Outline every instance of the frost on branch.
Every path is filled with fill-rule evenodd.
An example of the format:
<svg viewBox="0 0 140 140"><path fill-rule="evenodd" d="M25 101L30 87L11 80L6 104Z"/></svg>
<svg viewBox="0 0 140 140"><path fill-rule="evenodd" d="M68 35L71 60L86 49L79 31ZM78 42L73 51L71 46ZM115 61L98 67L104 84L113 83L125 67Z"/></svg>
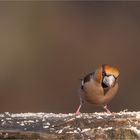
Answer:
<svg viewBox="0 0 140 140"><path fill-rule="evenodd" d="M82 140L86 139L90 140L95 139L109 140L114 139L121 139L125 140L132 139L140 139L140 112L127 112L123 111L118 113L113 114L99 113L84 113L78 116L74 114L64 114L42 113L26 113L14 114L6 112L7 113L0 114L0 139L50 139L67 139L71 140L78 139Z"/></svg>

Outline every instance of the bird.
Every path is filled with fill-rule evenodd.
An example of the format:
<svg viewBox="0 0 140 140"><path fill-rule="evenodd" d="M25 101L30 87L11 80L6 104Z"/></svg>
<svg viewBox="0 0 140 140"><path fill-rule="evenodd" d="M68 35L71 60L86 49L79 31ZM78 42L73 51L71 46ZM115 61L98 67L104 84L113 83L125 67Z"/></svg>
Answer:
<svg viewBox="0 0 140 140"><path fill-rule="evenodd" d="M76 111L76 115L78 115L80 114L80 110L82 106L84 101L86 101L89 103L94 105L103 107L103 110L104 108L106 112L110 114L111 112L108 108L107 106L109 102L113 99L116 94L117 94L119 86L118 83L118 79L120 74L119 70L115 67L108 64L104 64L100 66L95 70L95 71L88 74L83 77L80 81L80 95L79 93L80 100L80 104L77 110Z"/></svg>

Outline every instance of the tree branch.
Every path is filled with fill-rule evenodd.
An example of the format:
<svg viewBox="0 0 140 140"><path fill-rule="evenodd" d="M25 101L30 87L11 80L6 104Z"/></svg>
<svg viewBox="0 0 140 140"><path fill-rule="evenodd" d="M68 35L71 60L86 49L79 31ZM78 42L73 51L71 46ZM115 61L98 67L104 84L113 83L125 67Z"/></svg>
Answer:
<svg viewBox="0 0 140 140"><path fill-rule="evenodd" d="M89 139L104 140L121 139L125 140L132 139L140 139L140 112L127 112L123 111L118 113L113 114L99 113L84 113L78 116L74 114L64 114L42 113L28 113L14 114L6 112L7 113L1 114L0 115L0 139L11 139L9 138L16 139L49 139L47 140L54 139L64 139L69 140L80 139Z"/></svg>

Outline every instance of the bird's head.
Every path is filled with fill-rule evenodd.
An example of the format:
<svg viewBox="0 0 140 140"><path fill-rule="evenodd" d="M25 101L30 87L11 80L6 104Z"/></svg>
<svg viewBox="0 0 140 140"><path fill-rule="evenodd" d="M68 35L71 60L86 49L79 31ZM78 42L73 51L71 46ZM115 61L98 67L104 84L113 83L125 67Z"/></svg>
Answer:
<svg viewBox="0 0 140 140"><path fill-rule="evenodd" d="M102 66L102 85L105 87L113 87L115 84L118 78L119 74L119 72L117 68L109 65L107 64L103 65Z"/></svg>

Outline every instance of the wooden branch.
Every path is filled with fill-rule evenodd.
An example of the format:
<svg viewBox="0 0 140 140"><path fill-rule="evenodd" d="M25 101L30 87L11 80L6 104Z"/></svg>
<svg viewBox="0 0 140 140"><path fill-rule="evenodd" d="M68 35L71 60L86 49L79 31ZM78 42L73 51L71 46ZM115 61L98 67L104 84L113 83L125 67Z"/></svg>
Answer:
<svg viewBox="0 0 140 140"><path fill-rule="evenodd" d="M90 140L94 139L99 140L104 140L121 139L125 140L136 139L140 139L140 112L127 112L123 111L123 112L116 113L111 115L110 114L102 113L84 113L78 116L74 114L64 114L42 113L28 113L14 114L6 112L7 113L1 114L0 115L0 139L43 139L47 140L58 139L74 140L76 139L83 140L87 139Z"/></svg>

